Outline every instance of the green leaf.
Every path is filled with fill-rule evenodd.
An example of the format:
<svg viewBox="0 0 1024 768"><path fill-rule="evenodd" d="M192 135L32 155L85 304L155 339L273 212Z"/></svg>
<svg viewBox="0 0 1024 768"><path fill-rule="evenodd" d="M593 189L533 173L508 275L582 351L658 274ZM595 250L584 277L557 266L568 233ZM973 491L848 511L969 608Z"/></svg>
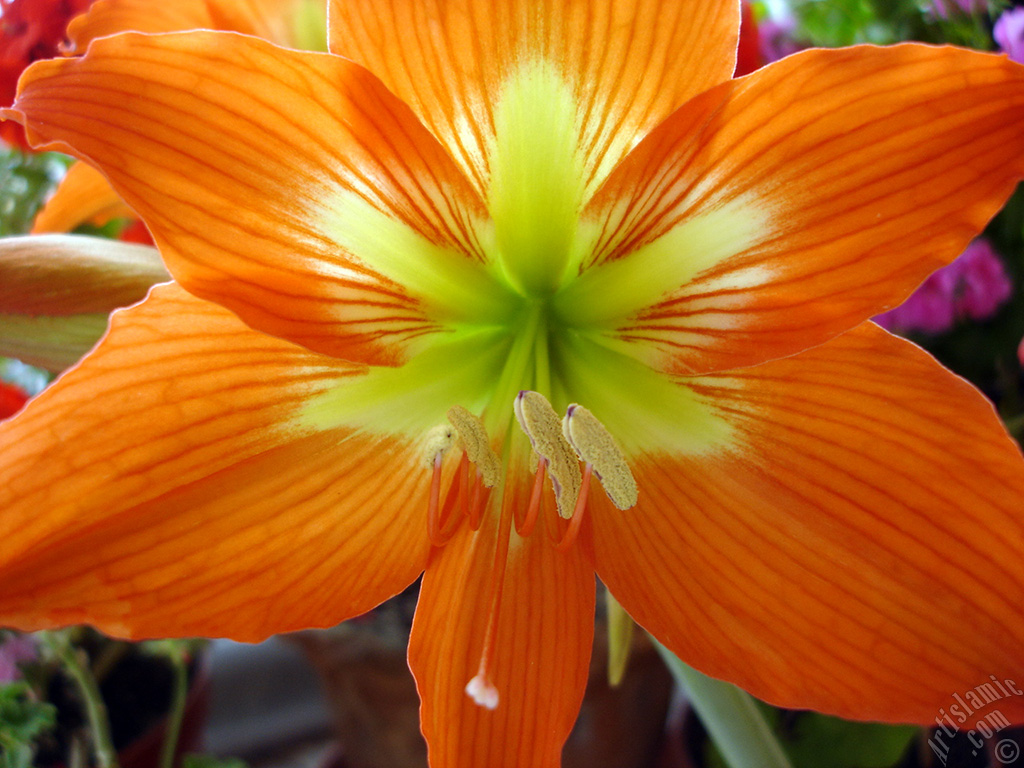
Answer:
<svg viewBox="0 0 1024 768"><path fill-rule="evenodd" d="M833 768L888 768L899 760L918 731L915 726L898 726L876 723L852 722L811 712L799 714L792 732L783 741L795 768L816 768L827 764Z"/></svg>
<svg viewBox="0 0 1024 768"><path fill-rule="evenodd" d="M794 768L889 768L899 763L919 730L916 726L894 725L849 721L813 712L790 712L777 710L762 702L757 702ZM709 743L707 753L707 765L713 768L726 768L725 762Z"/></svg>
<svg viewBox="0 0 1024 768"><path fill-rule="evenodd" d="M0 236L26 233L30 229L33 218L47 195L64 171L69 158L55 153L26 154L14 149L6 149L0 143L0 187L3 191L0 201Z"/></svg>
<svg viewBox="0 0 1024 768"><path fill-rule="evenodd" d="M54 728L56 721L56 708L50 703L38 700L27 683L20 681L0 685L0 768L29 768L32 764L35 751L35 743L38 737Z"/></svg>

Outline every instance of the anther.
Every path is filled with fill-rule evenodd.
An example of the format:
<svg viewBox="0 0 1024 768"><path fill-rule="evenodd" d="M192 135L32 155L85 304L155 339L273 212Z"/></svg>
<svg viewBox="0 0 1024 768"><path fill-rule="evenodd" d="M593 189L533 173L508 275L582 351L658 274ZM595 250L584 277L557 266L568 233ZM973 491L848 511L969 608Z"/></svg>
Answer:
<svg viewBox="0 0 1024 768"><path fill-rule="evenodd" d="M580 492L581 478L579 465L572 447L563 435L561 422L550 403L540 393L524 390L519 393L514 404L515 413L521 427L528 437L536 454L547 463L547 472L551 479L559 514L563 518L570 518Z"/></svg>
<svg viewBox="0 0 1024 768"><path fill-rule="evenodd" d="M447 418L457 432L463 447L471 462L475 465L484 485L489 488L497 487L501 477L501 461L491 448L483 423L478 417L462 406L456 404L447 411Z"/></svg>
<svg viewBox="0 0 1024 768"><path fill-rule="evenodd" d="M611 501L621 510L629 509L637 503L638 491L636 483L621 450L607 428L588 410L582 406L573 403L568 409L561 426L565 437L583 462L592 467Z"/></svg>
<svg viewBox="0 0 1024 768"><path fill-rule="evenodd" d="M456 437L456 433L452 426L442 424L431 429L426 435L424 449L424 466L429 469L436 469L438 462L452 446Z"/></svg>

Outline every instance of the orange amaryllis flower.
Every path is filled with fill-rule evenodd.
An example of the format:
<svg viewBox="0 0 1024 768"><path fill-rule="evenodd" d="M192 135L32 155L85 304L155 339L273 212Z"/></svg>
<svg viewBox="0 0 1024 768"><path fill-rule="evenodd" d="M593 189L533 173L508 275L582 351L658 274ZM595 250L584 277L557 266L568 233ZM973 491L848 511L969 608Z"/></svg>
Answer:
<svg viewBox="0 0 1024 768"><path fill-rule="evenodd" d="M684 660L772 702L862 718L929 723L953 693L1021 674L1024 461L983 396L916 347L865 321L899 302L931 271L954 258L998 209L1024 171L1024 69L999 56L914 45L807 51L733 81L739 6L717 0L340 0L330 4L331 55L287 50L251 37L214 32L102 37L81 58L36 64L6 116L23 123L35 144L70 151L97 165L148 224L177 283L155 288L141 305L116 313L105 341L0 431L0 621L26 628L87 621L120 636L226 635L246 640L350 618L403 589L425 570L410 651L433 766L555 766L584 692L597 573L626 610ZM1024 701L1000 701L1005 716L1024 720Z"/></svg>

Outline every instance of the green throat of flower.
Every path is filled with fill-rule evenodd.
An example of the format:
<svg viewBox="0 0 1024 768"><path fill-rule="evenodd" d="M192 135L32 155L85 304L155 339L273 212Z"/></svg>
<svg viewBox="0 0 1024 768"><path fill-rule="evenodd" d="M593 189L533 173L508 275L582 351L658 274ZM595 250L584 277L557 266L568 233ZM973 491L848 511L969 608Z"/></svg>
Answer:
<svg viewBox="0 0 1024 768"><path fill-rule="evenodd" d="M423 439L456 404L478 415L500 454L508 454L514 403L520 390L536 391L561 410L582 402L613 432L627 453L662 447L697 452L724 429L691 392L635 357L616 332L630 317L662 296L666 285L678 285L700 265L699 253L715 253L705 234L731 222L712 217L682 230L679 240L599 267L588 267L599 235L593 222L580 221L587 199L608 169L588 168L583 156L578 104L571 88L549 63L527 61L506 82L496 103L494 138L489 149L488 220L473 222L468 237L477 251L475 259L432 241L353 194L335 195L324 206L322 229L343 248L414 296L442 331L424 336L401 367L375 369L312 399L302 416L303 426L321 429L347 425L366 432ZM436 209L450 231L465 231L465 224L443 205ZM664 248L682 249L684 259L666 259Z"/></svg>

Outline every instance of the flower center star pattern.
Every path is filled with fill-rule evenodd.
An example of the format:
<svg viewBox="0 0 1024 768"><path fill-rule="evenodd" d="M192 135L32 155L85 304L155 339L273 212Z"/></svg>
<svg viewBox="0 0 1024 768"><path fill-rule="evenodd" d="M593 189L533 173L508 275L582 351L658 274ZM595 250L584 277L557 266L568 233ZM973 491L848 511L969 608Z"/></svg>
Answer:
<svg viewBox="0 0 1024 768"><path fill-rule="evenodd" d="M203 635L255 640L275 632L332 624L372 608L425 573L409 649L432 766L556 766L588 677L596 573L632 617L687 662L774 703L867 719L929 723L952 692L1021 673L1024 461L983 396L916 347L868 323L962 251L1008 197L1024 170L1024 70L1001 56L915 45L802 52L734 81L739 5L714 1L348 0L329 3L329 54L292 51L249 36L215 32L101 37L81 59L36 63L5 116L22 123L34 145L69 151L97 166L146 222L175 281L113 317L105 341L0 431L0 622L25 629L84 621L121 636ZM1006 701L1002 713L1024 721L1024 706Z"/></svg>

